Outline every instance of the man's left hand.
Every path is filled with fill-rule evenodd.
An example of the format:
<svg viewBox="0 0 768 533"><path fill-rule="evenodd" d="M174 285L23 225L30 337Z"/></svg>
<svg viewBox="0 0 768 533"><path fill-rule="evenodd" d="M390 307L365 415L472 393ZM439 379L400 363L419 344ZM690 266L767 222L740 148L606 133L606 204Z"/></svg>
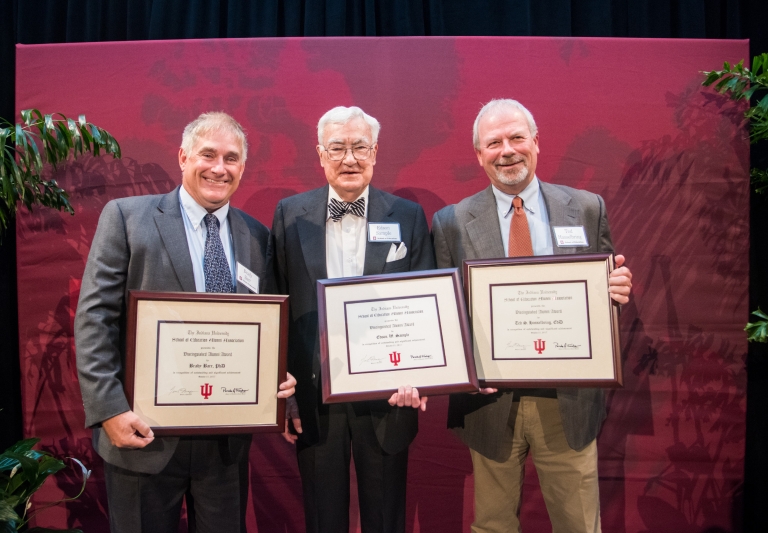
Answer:
<svg viewBox="0 0 768 533"><path fill-rule="evenodd" d="M419 408L423 411L425 411L428 398L427 396L420 397L417 388L409 386L400 386L397 392L392 395L388 401L391 406L406 407Z"/></svg>
<svg viewBox="0 0 768 533"><path fill-rule="evenodd" d="M632 285L632 274L628 268L624 266L625 260L624 255L615 255L616 268L609 274L609 293L612 299L620 304L624 304L628 303Z"/></svg>

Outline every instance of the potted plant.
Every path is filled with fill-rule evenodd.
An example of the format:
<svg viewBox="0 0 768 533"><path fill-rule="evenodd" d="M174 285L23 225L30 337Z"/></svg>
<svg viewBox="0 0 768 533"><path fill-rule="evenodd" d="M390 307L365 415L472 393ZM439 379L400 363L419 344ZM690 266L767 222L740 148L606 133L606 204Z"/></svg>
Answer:
<svg viewBox="0 0 768 533"><path fill-rule="evenodd" d="M715 89L722 94L727 93L734 101L745 100L750 103L750 107L743 113L749 124L751 144L756 144L762 141L768 140L768 91L768 53L764 53L753 58L751 70L743 65L744 59L732 66L726 61L722 70L703 72L706 77L702 85L707 86L715 85ZM755 322L748 322L745 328L749 341L768 342L768 315L759 308L751 313L756 317ZM750 173L756 193L764 194L768 192L768 169L752 168ZM751 104L754 96L754 105ZM760 93L759 97L755 96Z"/></svg>
<svg viewBox="0 0 768 533"><path fill-rule="evenodd" d="M74 213L66 192L55 180L44 177L44 166L49 163L55 168L59 165L86 153L97 156L104 152L118 159L121 155L119 144L107 131L86 121L84 114L75 121L61 114L43 114L35 109L21 111L22 122L14 124L0 118L0 239L21 205L31 210L38 205ZM82 469L82 485L77 495L44 505L30 513L31 498L49 476L65 468L65 463L48 452L32 449L40 440L33 438L20 441L0 455L0 533L59 531L80 532L76 529L60 530L27 527L29 520L42 510L53 505L78 498L83 492L90 473L78 459L68 458Z"/></svg>
<svg viewBox="0 0 768 533"><path fill-rule="evenodd" d="M70 533L82 533L80 529L58 530L39 528L23 529L34 515L49 507L59 503L76 499L83 493L90 473L80 461L74 458L67 458L79 466L82 472L82 486L75 496L46 504L38 508L32 513L28 514L31 505L29 500L49 476L65 468L65 462L44 451L31 449L40 439L33 438L20 441L0 455L0 533L14 533L22 531L41 533L48 531L66 531Z"/></svg>
<svg viewBox="0 0 768 533"><path fill-rule="evenodd" d="M77 121L60 114L42 114L35 109L21 111L23 122L13 124L0 117L0 235L2 235L21 204L31 210L37 204L75 214L68 200L68 195L53 178L46 180L43 176L44 163L49 163L55 168L60 164L88 152L98 157L102 151L118 159L121 155L119 144L106 130L87 122L84 115L80 115Z"/></svg>

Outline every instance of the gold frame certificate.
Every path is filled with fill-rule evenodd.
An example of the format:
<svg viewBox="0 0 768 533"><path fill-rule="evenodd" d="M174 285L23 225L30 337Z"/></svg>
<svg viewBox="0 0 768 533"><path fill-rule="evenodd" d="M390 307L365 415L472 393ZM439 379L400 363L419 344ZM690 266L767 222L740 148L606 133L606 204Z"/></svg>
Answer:
<svg viewBox="0 0 768 533"><path fill-rule="evenodd" d="M473 335L473 348L478 378L482 386L500 388L523 387L619 387L623 384L618 319L619 308L608 294L608 277L614 267L613 254L599 253L464 261L464 284Z"/></svg>
<svg viewBox="0 0 768 533"><path fill-rule="evenodd" d="M466 311L457 268L317 281L318 293L323 401L327 403L389 398L399 386L410 385L419 389L421 395L477 391L478 385L474 369Z"/></svg>
<svg viewBox="0 0 768 533"><path fill-rule="evenodd" d="M157 435L183 435L282 432L285 402L276 398L279 384L286 379L288 297L267 295L130 291L129 302L125 390L131 409L149 425Z"/></svg>

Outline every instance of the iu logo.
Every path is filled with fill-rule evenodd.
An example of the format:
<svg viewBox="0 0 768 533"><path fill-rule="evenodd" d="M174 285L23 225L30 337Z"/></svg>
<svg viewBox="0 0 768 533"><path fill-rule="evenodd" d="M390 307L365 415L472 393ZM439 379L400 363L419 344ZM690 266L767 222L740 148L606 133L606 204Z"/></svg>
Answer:
<svg viewBox="0 0 768 533"><path fill-rule="evenodd" d="M390 359L394 366L398 366L398 365L401 360L401 354L395 351L390 354L389 353Z"/></svg>
<svg viewBox="0 0 768 533"><path fill-rule="evenodd" d="M534 343L534 347L538 354L542 354L542 353L545 349L545 341L541 339L537 339Z"/></svg>
<svg viewBox="0 0 768 533"><path fill-rule="evenodd" d="M212 387L210 384L206 383L206 384L200 386L201 391L201 395L207 400L212 393Z"/></svg>

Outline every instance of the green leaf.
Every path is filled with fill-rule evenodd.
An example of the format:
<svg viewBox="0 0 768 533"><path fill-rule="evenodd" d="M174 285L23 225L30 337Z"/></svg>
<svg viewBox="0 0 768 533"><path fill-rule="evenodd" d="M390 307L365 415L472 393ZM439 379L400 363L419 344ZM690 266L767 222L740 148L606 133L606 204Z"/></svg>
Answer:
<svg viewBox="0 0 768 533"><path fill-rule="evenodd" d="M768 171L763 170L759 169L753 168L750 173L752 180L751 180L756 192L760 194L764 194L768 193Z"/></svg>
<svg viewBox="0 0 768 533"><path fill-rule="evenodd" d="M41 440L38 438L30 438L19 441L7 449L6 452L17 453L25 453L31 450Z"/></svg>
<svg viewBox="0 0 768 533"><path fill-rule="evenodd" d="M761 342L763 343L768 342L768 317L758 306L757 310L752 312L752 314L760 319L753 322L748 322L744 329L748 335L748 341L753 342Z"/></svg>
<svg viewBox="0 0 768 533"><path fill-rule="evenodd" d="M4 498L0 500L0 523L5 522L14 522L18 523L20 519L14 508L18 502L11 498Z"/></svg>
<svg viewBox="0 0 768 533"><path fill-rule="evenodd" d="M733 76L729 75L724 77L723 77L720 82L719 81L715 87L715 88L718 92L722 93L726 90L727 90L725 86L730 80L734 79Z"/></svg>
<svg viewBox="0 0 768 533"><path fill-rule="evenodd" d="M748 100L750 100L753 94L753 93L762 88L760 85L756 84L754 85L753 85L748 89L744 92L744 98Z"/></svg>

